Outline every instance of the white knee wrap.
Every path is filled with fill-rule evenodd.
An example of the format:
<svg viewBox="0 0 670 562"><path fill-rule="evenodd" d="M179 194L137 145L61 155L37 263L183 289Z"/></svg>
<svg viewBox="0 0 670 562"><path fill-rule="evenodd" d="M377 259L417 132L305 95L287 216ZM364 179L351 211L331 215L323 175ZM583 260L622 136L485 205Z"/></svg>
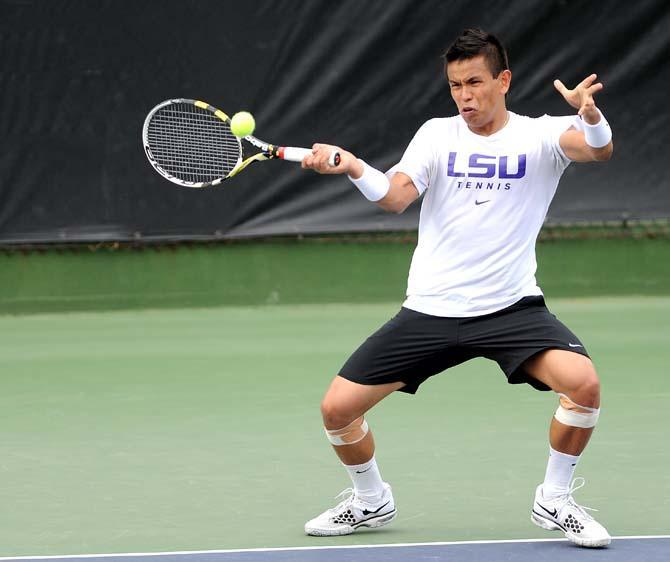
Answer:
<svg viewBox="0 0 670 562"><path fill-rule="evenodd" d="M369 429L368 425L363 416L361 416L342 429L330 430L324 428L328 439L334 446L350 445L361 441L367 434Z"/></svg>
<svg viewBox="0 0 670 562"><path fill-rule="evenodd" d="M600 409L582 406L573 402L570 398L563 394L559 394L559 406L555 413L554 417L561 423L565 425L581 428L593 428L596 424L599 417Z"/></svg>

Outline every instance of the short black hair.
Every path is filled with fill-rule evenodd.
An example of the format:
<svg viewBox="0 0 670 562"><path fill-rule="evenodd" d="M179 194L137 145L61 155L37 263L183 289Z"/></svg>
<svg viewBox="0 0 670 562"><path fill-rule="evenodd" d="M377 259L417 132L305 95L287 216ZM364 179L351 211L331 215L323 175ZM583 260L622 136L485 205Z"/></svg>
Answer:
<svg viewBox="0 0 670 562"><path fill-rule="evenodd" d="M464 60L473 58L477 56L483 55L488 66L494 78L498 77L501 72L510 68L506 51L499 39L492 34L484 31L478 28L468 28L463 31L447 50L443 56L445 60L445 75L447 63L459 60Z"/></svg>

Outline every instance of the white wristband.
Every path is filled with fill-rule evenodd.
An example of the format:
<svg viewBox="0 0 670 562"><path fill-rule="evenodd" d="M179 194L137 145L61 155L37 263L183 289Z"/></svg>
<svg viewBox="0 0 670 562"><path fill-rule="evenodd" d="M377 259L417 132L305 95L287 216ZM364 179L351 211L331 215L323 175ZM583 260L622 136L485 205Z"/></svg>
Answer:
<svg viewBox="0 0 670 562"><path fill-rule="evenodd" d="M358 179L354 179L348 176L350 180L361 192L367 199L373 202L379 201L386 196L390 188L390 182L384 173L370 166L359 158L359 161L363 166L363 174Z"/></svg>
<svg viewBox="0 0 670 562"><path fill-rule="evenodd" d="M600 117L599 123L594 124L590 124L582 119L582 123L584 130L585 140L586 144L594 148L601 148L609 144L612 138L612 132L609 124L600 110L598 110Z"/></svg>

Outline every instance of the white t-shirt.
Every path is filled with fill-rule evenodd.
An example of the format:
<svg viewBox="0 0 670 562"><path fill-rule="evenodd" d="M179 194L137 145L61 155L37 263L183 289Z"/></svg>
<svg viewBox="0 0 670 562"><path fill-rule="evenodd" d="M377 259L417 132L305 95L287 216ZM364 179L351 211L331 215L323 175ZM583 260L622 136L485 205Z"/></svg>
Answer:
<svg viewBox="0 0 670 562"><path fill-rule="evenodd" d="M536 281L535 242L562 174L570 162L558 144L560 135L571 126L580 127L575 116L530 118L510 112L507 125L491 136L481 136L470 131L461 116L431 119L420 128L410 143L400 162L386 173L389 178L396 172L403 172L411 178L420 194L425 194L420 213L418 243L413 256L408 279L407 298L403 306L426 314L449 317L479 316L505 308L525 296L543 294Z"/></svg>

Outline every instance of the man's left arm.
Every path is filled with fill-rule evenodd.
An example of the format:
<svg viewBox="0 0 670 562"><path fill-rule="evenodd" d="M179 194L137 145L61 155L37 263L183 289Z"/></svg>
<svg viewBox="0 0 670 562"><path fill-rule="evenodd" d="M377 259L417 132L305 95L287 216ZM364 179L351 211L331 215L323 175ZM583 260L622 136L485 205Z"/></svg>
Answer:
<svg viewBox="0 0 670 562"><path fill-rule="evenodd" d="M560 80L555 80L554 85L572 107L576 108L582 121L582 130L571 128L562 133L559 139L559 143L564 153L570 160L578 162L604 161L610 159L613 151L612 135L610 127L600 110L596 106L592 95L603 89L602 83L594 83L597 76L592 74L571 90L565 87Z"/></svg>

